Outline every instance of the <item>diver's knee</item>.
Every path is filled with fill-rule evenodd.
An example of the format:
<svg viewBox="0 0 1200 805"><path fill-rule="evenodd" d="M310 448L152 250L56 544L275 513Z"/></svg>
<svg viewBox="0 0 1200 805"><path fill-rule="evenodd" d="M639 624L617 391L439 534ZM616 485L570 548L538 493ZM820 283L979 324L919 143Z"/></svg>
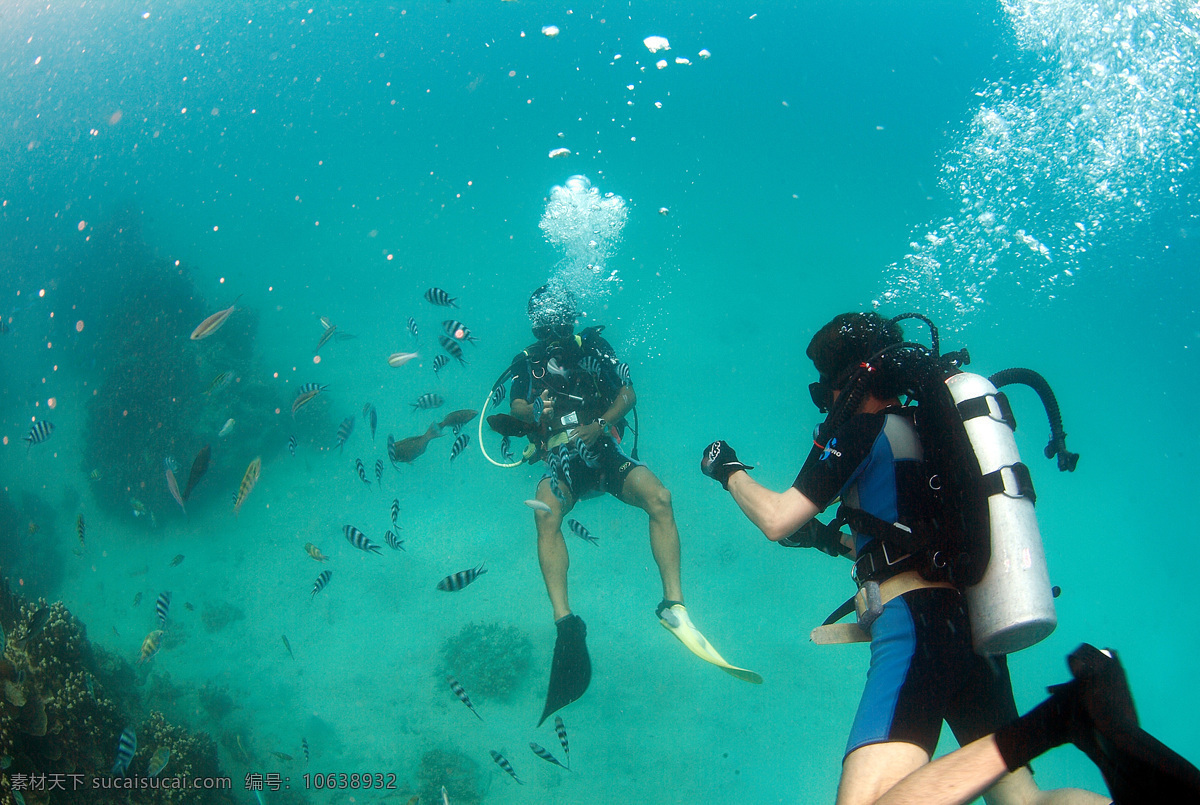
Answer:
<svg viewBox="0 0 1200 805"><path fill-rule="evenodd" d="M664 486L660 484L656 488L650 490L645 494L646 510L652 516L669 516L673 513L671 492Z"/></svg>

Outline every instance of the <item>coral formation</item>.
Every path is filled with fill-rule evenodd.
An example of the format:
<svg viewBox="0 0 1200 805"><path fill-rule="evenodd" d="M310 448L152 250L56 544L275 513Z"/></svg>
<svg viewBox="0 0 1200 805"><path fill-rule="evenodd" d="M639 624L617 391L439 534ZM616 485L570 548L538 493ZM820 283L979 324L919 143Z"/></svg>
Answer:
<svg viewBox="0 0 1200 805"><path fill-rule="evenodd" d="M140 744L129 770L142 775L152 753L160 746L169 748L173 773L218 774L215 744L205 735L192 735L167 723L161 714L153 713L142 720L131 668L122 660L95 650L87 639L85 627L59 602L23 601L0 577L0 624L8 637L0 662L0 757L9 758L8 767L0 773L0 799L9 800L8 793L17 774L28 782L32 774L40 776L44 784L49 775L78 775L52 794L54 803L113 803L219 802L212 791L152 789L135 791L92 789L94 778L108 779L119 736L127 724L136 727ZM25 789L24 800L31 805L47 801L48 790Z"/></svg>
<svg viewBox="0 0 1200 805"><path fill-rule="evenodd" d="M286 410L281 390L266 383L267 373L253 356L259 318L254 310L239 308L217 335L202 341L191 341L190 332L217 307L232 303L232 298L209 302L197 293L187 265L156 256L141 239L137 226L130 226L82 260L74 280L82 297L78 315L89 323L74 350L76 360L94 374L81 460L83 471L91 477L96 500L110 510L124 513L149 526L175 506L165 481L164 459L171 457L184 473L201 447L213 443L214 471L243 466L255 455L270 455L286 442L276 411ZM218 432L229 417L238 420L238 438L218 442ZM212 380L228 370L231 383L209 391ZM208 500L224 502L224 496L212 495Z"/></svg>
<svg viewBox="0 0 1200 805"><path fill-rule="evenodd" d="M221 602L214 604L206 603L201 614L201 620L206 630L211 633L222 630L232 623L244 619L245 614L242 609L226 602Z"/></svg>
<svg viewBox="0 0 1200 805"><path fill-rule="evenodd" d="M429 750L423 754L417 773L421 802L441 802L441 787L445 786L450 801L459 805L470 805L481 802L484 793L479 765L470 757L454 749L442 747Z"/></svg>
<svg viewBox="0 0 1200 805"><path fill-rule="evenodd" d="M525 679L531 663L532 644L526 633L514 626L497 623L473 623L463 627L456 636L446 639L441 648L443 664L438 676L448 674L454 676L468 689L473 697L507 700Z"/></svg>

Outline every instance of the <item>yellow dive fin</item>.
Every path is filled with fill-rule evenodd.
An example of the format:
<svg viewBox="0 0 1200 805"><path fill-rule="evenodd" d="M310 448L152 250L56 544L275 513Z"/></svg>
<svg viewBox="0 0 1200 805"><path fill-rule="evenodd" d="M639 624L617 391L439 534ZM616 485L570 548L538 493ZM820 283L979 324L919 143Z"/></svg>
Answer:
<svg viewBox="0 0 1200 805"><path fill-rule="evenodd" d="M692 623L684 605L675 604L660 613L660 623L678 638L683 645L700 658L720 668L736 678L755 684L761 684L763 680L758 673L729 664Z"/></svg>

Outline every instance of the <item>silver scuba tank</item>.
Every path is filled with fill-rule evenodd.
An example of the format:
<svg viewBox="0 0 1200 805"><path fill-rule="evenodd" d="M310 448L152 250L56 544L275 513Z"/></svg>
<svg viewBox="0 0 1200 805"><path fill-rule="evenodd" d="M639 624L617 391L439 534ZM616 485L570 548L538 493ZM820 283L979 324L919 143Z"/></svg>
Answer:
<svg viewBox="0 0 1200 805"><path fill-rule="evenodd" d="M984 476L998 471L1004 489L989 497L991 556L982 580L965 591L972 630L974 649L981 655L1007 654L1032 646L1046 637L1056 628L1057 620L1042 542L1032 499L1023 492L1021 478L1029 476L1021 463L1012 428L1001 411L995 386L984 376L963 372L950 377L945 381L956 404L974 400L986 404L986 413L964 419L964 426Z"/></svg>

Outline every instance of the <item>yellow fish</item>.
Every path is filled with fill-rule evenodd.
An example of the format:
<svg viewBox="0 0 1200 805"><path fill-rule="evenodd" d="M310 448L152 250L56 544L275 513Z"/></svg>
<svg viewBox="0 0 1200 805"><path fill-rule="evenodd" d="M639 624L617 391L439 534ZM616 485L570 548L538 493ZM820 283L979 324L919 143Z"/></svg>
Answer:
<svg viewBox="0 0 1200 805"><path fill-rule="evenodd" d="M305 544L304 548L310 557L317 561L322 562L327 561L327 557L325 557L317 546L316 546L310 542Z"/></svg>
<svg viewBox="0 0 1200 805"><path fill-rule="evenodd" d="M148 777L155 777L164 769L168 762L171 754L170 749L166 747L159 747L152 756L148 764L147 773Z"/></svg>
<svg viewBox="0 0 1200 805"><path fill-rule="evenodd" d="M157 653L160 647L160 641L163 634L163 630L156 630L149 633L143 642L141 650L141 656L137 662L138 664L151 658Z"/></svg>
<svg viewBox="0 0 1200 805"><path fill-rule="evenodd" d="M239 512L241 507L259 479L261 468L261 457L256 457L249 465L242 480L235 500L234 509L235 517Z"/></svg>
<svg viewBox="0 0 1200 805"><path fill-rule="evenodd" d="M206 338L216 332L236 309L236 301L240 298L240 294L235 300L235 304L226 309L213 314L208 317L198 325L191 335L191 340L200 340Z"/></svg>

